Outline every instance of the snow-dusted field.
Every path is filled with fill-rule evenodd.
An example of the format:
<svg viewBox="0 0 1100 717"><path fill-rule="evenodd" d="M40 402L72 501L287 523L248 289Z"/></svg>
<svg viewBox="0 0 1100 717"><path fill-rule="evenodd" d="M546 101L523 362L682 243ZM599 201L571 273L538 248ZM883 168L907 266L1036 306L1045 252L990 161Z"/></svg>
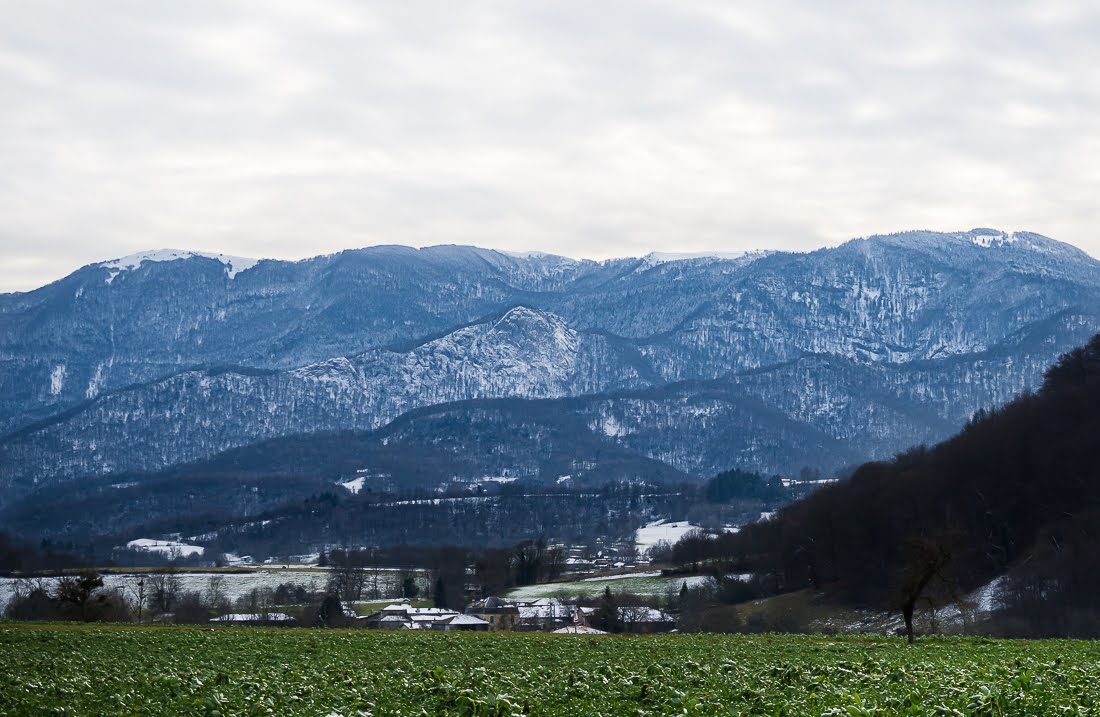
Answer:
<svg viewBox="0 0 1100 717"><path fill-rule="evenodd" d="M189 557L195 555L201 555L205 552L202 546L193 545L177 541L141 538L127 542L126 547L136 550L159 553L171 557Z"/></svg>
<svg viewBox="0 0 1100 717"><path fill-rule="evenodd" d="M662 575L661 571L651 571L627 573L607 576L602 576L586 578L581 579L579 582L589 582L641 578L658 577Z"/></svg>
<svg viewBox="0 0 1100 717"><path fill-rule="evenodd" d="M678 590L685 581L690 588L702 584L709 580L709 576L679 576L665 577L648 573L637 573L595 578L588 578L576 581L532 585L514 589L508 593L507 597L515 599L533 599L543 597L553 597L563 594L570 596L597 596L603 593L606 587L610 587L613 592L626 592L642 595L657 596L664 595L669 589Z"/></svg>
<svg viewBox="0 0 1100 717"><path fill-rule="evenodd" d="M176 572L182 590L209 593L212 586L212 580L220 582L219 590L231 600L235 600L256 588L275 588L284 583L300 586L312 591L324 590L329 576L325 571L293 569L268 568L241 573L217 572ZM148 579L150 573L108 574L102 576L105 588L119 590L131 598L136 595L138 581L143 577ZM4 610L20 582L27 584L37 584L40 580L51 592L57 583L58 578L36 578L28 581L14 578L0 578L0 613ZM379 589L391 593L397 588L400 572L394 569L379 569ZM372 585L369 576L368 586Z"/></svg>
<svg viewBox="0 0 1100 717"><path fill-rule="evenodd" d="M638 551L643 554L658 543L666 540L670 545L675 543L684 535L700 527L686 521L668 522L664 520L658 520L636 530L635 541Z"/></svg>

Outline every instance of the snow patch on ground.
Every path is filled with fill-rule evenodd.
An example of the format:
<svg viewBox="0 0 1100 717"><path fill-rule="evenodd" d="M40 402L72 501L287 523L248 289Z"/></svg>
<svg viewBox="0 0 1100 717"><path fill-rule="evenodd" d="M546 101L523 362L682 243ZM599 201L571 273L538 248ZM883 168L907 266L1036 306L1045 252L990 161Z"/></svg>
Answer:
<svg viewBox="0 0 1100 717"><path fill-rule="evenodd" d="M636 578L659 577L663 574L658 570L656 571L648 571L628 573L613 575L592 577L579 580L579 582L587 582L604 581Z"/></svg>
<svg viewBox="0 0 1100 717"><path fill-rule="evenodd" d="M612 438L625 436L628 433L621 423L613 415L608 415L603 418L599 428L604 435Z"/></svg>
<svg viewBox="0 0 1100 717"><path fill-rule="evenodd" d="M361 476L350 480L339 482L336 484L343 487L353 494L358 494L363 487L366 480L366 476Z"/></svg>
<svg viewBox="0 0 1100 717"><path fill-rule="evenodd" d="M203 547L175 541L150 539L134 539L126 544L127 548L149 552L163 553L170 556L189 557L195 555L201 555L205 552Z"/></svg>
<svg viewBox="0 0 1100 717"><path fill-rule="evenodd" d="M96 373L91 378L88 383L88 388L84 394L84 398L94 398L99 395L99 391L107 381L107 373L104 368L110 368L101 363L96 365Z"/></svg>
<svg viewBox="0 0 1100 717"><path fill-rule="evenodd" d="M973 603L978 611L984 613L989 613L998 607L1001 592L1005 585L1008 577L1002 575L974 591L968 596L968 600Z"/></svg>
<svg viewBox="0 0 1100 717"><path fill-rule="evenodd" d="M994 233L985 233L972 235L970 239L973 244L985 248L998 247L1015 243L1018 239L1015 233L996 232Z"/></svg>
<svg viewBox="0 0 1100 717"><path fill-rule="evenodd" d="M50 377L50 394L56 396L60 394L64 385L66 373L66 367L63 363L53 368Z"/></svg>

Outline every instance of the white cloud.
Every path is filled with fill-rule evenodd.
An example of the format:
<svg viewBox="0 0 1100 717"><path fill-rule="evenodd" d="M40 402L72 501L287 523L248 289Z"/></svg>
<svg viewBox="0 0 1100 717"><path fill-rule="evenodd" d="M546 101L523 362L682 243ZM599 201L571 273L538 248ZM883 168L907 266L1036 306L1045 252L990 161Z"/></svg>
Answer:
<svg viewBox="0 0 1100 717"><path fill-rule="evenodd" d="M621 0L452 3L432 0L395 3L259 1L165 3L0 0L0 279L0 290L30 289L89 262L163 245L240 255L294 258L376 243L458 243L596 257L663 251L810 248L854 236L916 227L954 229L991 225L1040 231L1099 255L1096 156L1100 110L1100 12L1088 2L924 3L902 7L860 0L827 4L790 0L748 6L712 0Z"/></svg>

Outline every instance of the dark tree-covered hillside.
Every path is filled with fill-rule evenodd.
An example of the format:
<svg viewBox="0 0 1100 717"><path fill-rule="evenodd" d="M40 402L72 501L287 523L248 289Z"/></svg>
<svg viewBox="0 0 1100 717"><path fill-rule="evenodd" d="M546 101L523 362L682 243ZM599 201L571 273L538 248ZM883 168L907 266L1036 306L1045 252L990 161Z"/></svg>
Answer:
<svg viewBox="0 0 1100 717"><path fill-rule="evenodd" d="M781 511L775 520L752 526L738 535L721 539L720 553L740 556L771 577L780 592L815 586L851 603L904 608L916 592L937 590L944 597L967 592L1005 574L1000 620L1014 634L1053 634L1100 635L1100 498L1100 335L1096 336L1086 345L1062 356L1047 372L1039 392L1024 394L1001 409L979 413L957 436L933 448L916 447L887 462L866 463L847 481L827 487Z"/></svg>

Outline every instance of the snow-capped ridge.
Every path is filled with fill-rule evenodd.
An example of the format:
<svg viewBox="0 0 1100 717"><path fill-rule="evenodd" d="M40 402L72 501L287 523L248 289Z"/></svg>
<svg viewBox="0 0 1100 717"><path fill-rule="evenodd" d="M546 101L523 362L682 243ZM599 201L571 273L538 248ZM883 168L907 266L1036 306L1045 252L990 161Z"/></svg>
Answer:
<svg viewBox="0 0 1100 717"><path fill-rule="evenodd" d="M1088 257L1086 253L1076 247L1033 232L1000 230L991 228L976 228L968 231L948 232L938 232L926 230L916 230L857 238L848 243L857 246L887 245L919 250L944 252L970 248L994 250L1007 250L1076 259Z"/></svg>
<svg viewBox="0 0 1100 717"><path fill-rule="evenodd" d="M749 250L747 251L721 252L651 252L642 257L643 267L649 268L668 263L706 259L726 261L736 261L740 263L747 264L776 252L767 250Z"/></svg>
<svg viewBox="0 0 1100 717"><path fill-rule="evenodd" d="M493 328L530 322L537 322L541 324L558 324L565 325L565 320L554 314L521 305L517 305L504 313L499 319L494 322Z"/></svg>
<svg viewBox="0 0 1100 717"><path fill-rule="evenodd" d="M526 335L537 335L546 334L546 339L552 341L558 350L573 353L577 352L579 338L576 333L563 318L552 313L531 309L521 305L512 308L493 324L492 329L495 333L504 330L517 330Z"/></svg>
<svg viewBox="0 0 1100 717"><path fill-rule="evenodd" d="M95 264L111 271L105 283L110 284L123 271L130 271L138 268L145 262L162 262L188 259L198 257L214 259L225 265L228 276L231 280L239 273L251 269L261 260L251 258L232 256L219 253L208 253L169 249L158 249L139 253Z"/></svg>
<svg viewBox="0 0 1100 717"><path fill-rule="evenodd" d="M528 251L510 251L497 249L493 249L494 252L514 259L525 260L541 260L548 259L572 262L577 262L578 260L573 258L546 252L534 250Z"/></svg>
<svg viewBox="0 0 1100 717"><path fill-rule="evenodd" d="M322 382L346 383L357 378L356 368L347 357L335 357L330 359L291 370L290 375L301 378Z"/></svg>

